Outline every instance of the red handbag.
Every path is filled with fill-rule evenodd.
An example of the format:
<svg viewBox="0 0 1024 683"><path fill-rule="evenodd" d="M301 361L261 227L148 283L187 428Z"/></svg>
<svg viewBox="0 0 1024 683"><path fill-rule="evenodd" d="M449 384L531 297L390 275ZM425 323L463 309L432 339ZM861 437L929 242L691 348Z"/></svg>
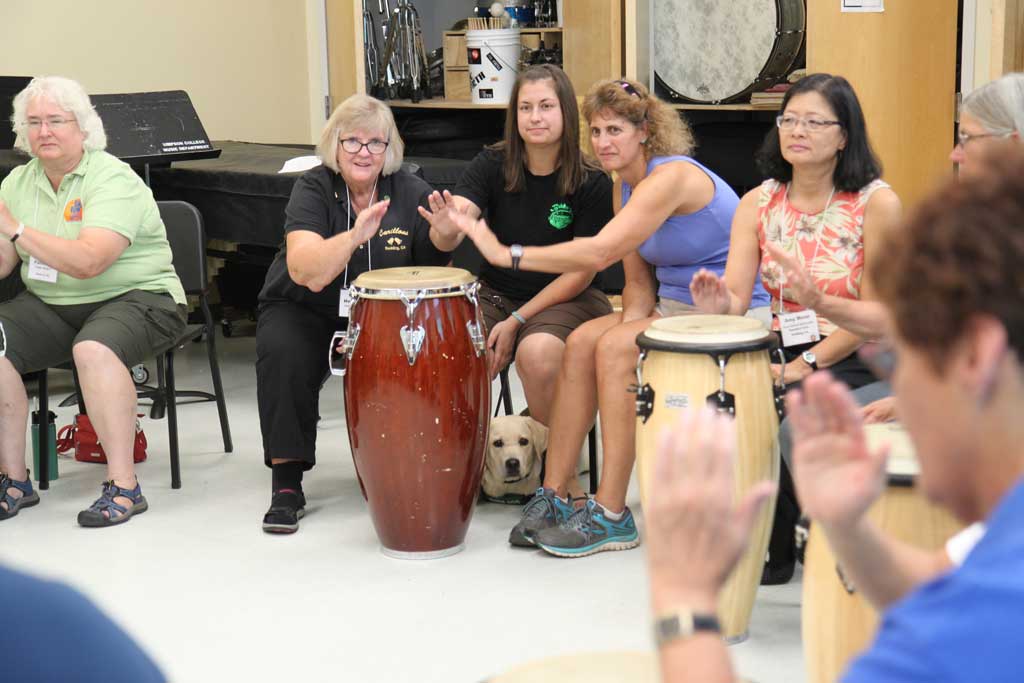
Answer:
<svg viewBox="0 0 1024 683"><path fill-rule="evenodd" d="M77 461L103 464L107 463L107 459L89 418L87 414L77 414L73 423L64 427L59 431L57 441L57 449L59 453L64 453L74 449L74 456ZM147 456L146 452L147 440L139 420L137 420L133 455L134 463L146 461ZM137 417L143 417L140 413Z"/></svg>

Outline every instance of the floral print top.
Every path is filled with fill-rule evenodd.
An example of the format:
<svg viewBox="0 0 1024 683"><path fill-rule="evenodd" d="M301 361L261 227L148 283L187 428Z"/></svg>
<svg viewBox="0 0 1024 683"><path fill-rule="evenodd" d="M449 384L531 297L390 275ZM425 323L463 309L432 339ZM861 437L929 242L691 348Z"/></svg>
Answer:
<svg viewBox="0 0 1024 683"><path fill-rule="evenodd" d="M771 311L779 313L781 296L783 309L788 312L802 311L804 307L780 294L783 275L779 266L764 247L768 240L780 245L791 254L795 254L822 292L832 296L859 299L864 268L863 229L864 211L870 197L877 189L890 187L885 181L875 180L856 192L836 191L825 211L815 214L804 213L794 208L787 199L787 184L767 179L761 186L758 204L758 236L761 253L761 276L764 287L771 297ZM838 325L818 314L819 332L825 337L836 330ZM773 320L773 329L778 329L778 321Z"/></svg>

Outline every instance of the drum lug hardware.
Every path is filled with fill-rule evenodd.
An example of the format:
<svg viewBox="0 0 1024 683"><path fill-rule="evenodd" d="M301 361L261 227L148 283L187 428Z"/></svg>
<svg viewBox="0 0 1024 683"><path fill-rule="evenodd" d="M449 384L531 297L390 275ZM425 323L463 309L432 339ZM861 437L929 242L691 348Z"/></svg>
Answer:
<svg viewBox="0 0 1024 683"><path fill-rule="evenodd" d="M329 352L329 365L331 374L338 376L345 376L347 368L347 362L350 360L362 329L358 323L352 323L347 331L339 331L335 332L330 343ZM340 366L335 364L341 360ZM340 345L341 351L337 351Z"/></svg>
<svg viewBox="0 0 1024 683"><path fill-rule="evenodd" d="M629 386L628 391L637 395L636 400L636 412L637 416L642 418L642 423L646 424L653 411L655 398L655 393L650 384L637 385L636 383Z"/></svg>
<svg viewBox="0 0 1024 683"><path fill-rule="evenodd" d="M477 358L485 352L486 344L486 340L478 321L471 320L466 322L466 327Z"/></svg>
<svg viewBox="0 0 1024 683"><path fill-rule="evenodd" d="M716 357L720 372L720 387L718 391L708 396L706 402L709 407L721 414L727 414L735 418L736 410L735 395L725 391L725 378L726 364L729 358L720 355Z"/></svg>
<svg viewBox="0 0 1024 683"><path fill-rule="evenodd" d="M422 348L425 337L425 329L421 326L411 327L407 326L403 326L400 330L400 335L405 352L410 366L415 364L417 358Z"/></svg>

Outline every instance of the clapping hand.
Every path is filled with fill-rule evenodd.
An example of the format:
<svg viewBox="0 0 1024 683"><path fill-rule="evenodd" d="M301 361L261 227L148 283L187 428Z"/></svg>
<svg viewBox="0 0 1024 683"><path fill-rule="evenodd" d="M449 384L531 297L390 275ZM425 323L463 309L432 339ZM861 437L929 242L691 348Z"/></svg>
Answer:
<svg viewBox="0 0 1024 683"><path fill-rule="evenodd" d="M702 268L691 278L690 289L694 304L703 313L723 314L728 313L730 305L730 294L725 282L724 278L713 272Z"/></svg>
<svg viewBox="0 0 1024 683"><path fill-rule="evenodd" d="M775 482L764 481L754 485L737 505L734 501L734 465L737 447L736 427L733 419L706 409L683 411L676 427L661 434L646 507L648 559L655 602L685 604L697 609L713 609L719 592L744 551L758 513L776 490Z"/></svg>
<svg viewBox="0 0 1024 683"><path fill-rule="evenodd" d="M511 256L509 248L501 244L483 219L475 219L464 213L452 213L452 219L460 231L471 239L484 258L494 266L507 268L511 267Z"/></svg>
<svg viewBox="0 0 1024 683"><path fill-rule="evenodd" d="M767 250L775 261L779 264L783 271L785 287L790 298L806 308L813 310L819 305L823 295L816 285L811 277L795 257L789 254L777 244L769 241L766 245Z"/></svg>
<svg viewBox="0 0 1024 683"><path fill-rule="evenodd" d="M825 372L817 372L805 380L802 389L790 391L786 398L786 406L793 432L793 474L799 500L806 514L817 521L840 528L848 528L856 524L884 489L888 446L872 450L868 448L859 408L848 388Z"/></svg>
<svg viewBox="0 0 1024 683"><path fill-rule="evenodd" d="M417 207L419 213L428 223L434 229L446 240L461 239L462 234L453 219L455 215L465 213L466 209L460 211L455 203L453 195L446 189L443 193L435 191L428 195L429 210L421 206Z"/></svg>
<svg viewBox="0 0 1024 683"><path fill-rule="evenodd" d="M390 199L388 198L370 205L359 213L354 226L351 231L352 238L356 245L361 245L373 237L377 232L390 204Z"/></svg>

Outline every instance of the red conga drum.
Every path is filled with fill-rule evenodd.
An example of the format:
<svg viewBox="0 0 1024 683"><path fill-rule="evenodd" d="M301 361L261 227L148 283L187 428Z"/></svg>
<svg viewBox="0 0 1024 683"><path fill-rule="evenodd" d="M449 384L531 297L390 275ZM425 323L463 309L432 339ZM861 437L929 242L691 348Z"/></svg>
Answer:
<svg viewBox="0 0 1024 683"><path fill-rule="evenodd" d="M348 434L357 474L385 555L403 559L433 559L461 551L480 487L489 422L490 386L486 360L484 329L477 300L478 281L466 270L440 267L405 267L372 271L356 277L350 289L354 298L348 331L337 334L332 342L332 372L345 375L344 390ZM335 349L341 344L344 368L337 370Z"/></svg>

